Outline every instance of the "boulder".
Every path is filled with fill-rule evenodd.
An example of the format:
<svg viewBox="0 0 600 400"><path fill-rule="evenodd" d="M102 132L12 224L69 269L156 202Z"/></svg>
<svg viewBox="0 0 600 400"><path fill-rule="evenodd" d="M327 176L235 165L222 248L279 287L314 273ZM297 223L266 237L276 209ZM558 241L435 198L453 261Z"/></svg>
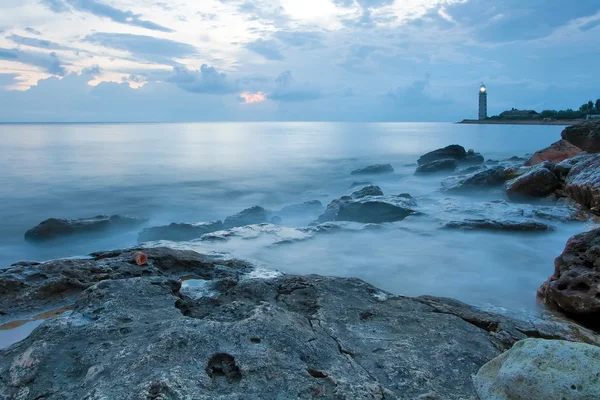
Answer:
<svg viewBox="0 0 600 400"><path fill-rule="evenodd" d="M213 222L193 223L171 223L170 225L153 227L147 228L141 231L138 235L138 242L142 243L143 242L163 240L178 241L186 241L200 238L202 235L224 229L224 224L220 221L211 221Z"/></svg>
<svg viewBox="0 0 600 400"><path fill-rule="evenodd" d="M349 189L353 189L357 187L362 187L367 186L372 184L371 182L365 181L355 181L350 185Z"/></svg>
<svg viewBox="0 0 600 400"><path fill-rule="evenodd" d="M244 210L237 214L228 217L224 220L223 224L225 228L230 228L243 226L247 225L258 224L267 222L268 214L266 210L262 207L258 206L254 206Z"/></svg>
<svg viewBox="0 0 600 400"><path fill-rule="evenodd" d="M360 197L344 196L331 202L323 214L318 218L317 223L321 223L331 221L350 221L364 223L374 223L393 222L403 220L408 216L415 213L416 202L412 198L408 198L402 195L396 196L373 195Z"/></svg>
<svg viewBox="0 0 600 400"><path fill-rule="evenodd" d="M582 152L582 150L565 140L561 139L548 147L535 153L532 157L527 160L524 165L531 166L539 164L545 161L550 161L554 163L557 163L572 157L576 156Z"/></svg>
<svg viewBox="0 0 600 400"><path fill-rule="evenodd" d="M193 399L294 399L329 398L352 399L434 398L455 400L475 398L476 394L470 378L481 366L526 337L554 337L598 343L595 334L574 324L545 321L522 321L484 312L454 300L431 297L408 298L387 293L356 279L270 274L271 279L252 278L259 272L238 261L167 249L145 249L148 265L138 266L131 261L132 252L115 251L95 254L94 259L47 263L36 266L37 278L23 271L0 272L0 282L6 275L25 284L11 293L0 291L0 307L12 318L19 317L20 305L38 306L45 280L74 274L84 286L67 294L71 310L47 320L22 341L0 352L0 398L7 399ZM7 314L0 314L0 323L6 322Z"/></svg>
<svg viewBox="0 0 600 400"><path fill-rule="evenodd" d="M478 165L479 164L483 164L485 160L483 156L482 155L478 153L473 153L475 154L467 154L467 156L463 159L459 159L458 161L462 164L474 164Z"/></svg>
<svg viewBox="0 0 600 400"><path fill-rule="evenodd" d="M452 159L441 159L433 161L420 165L416 170L416 174L423 173L430 173L444 171L453 171L457 168L457 164L456 160Z"/></svg>
<svg viewBox="0 0 600 400"><path fill-rule="evenodd" d="M472 230L506 231L526 232L537 231L550 231L554 229L546 224L531 220L503 220L481 219L468 219L464 220L447 222L443 227L447 229Z"/></svg>
<svg viewBox="0 0 600 400"><path fill-rule="evenodd" d="M596 153L600 152L600 121L596 120L591 120L572 126L570 126L564 129L561 135L563 139L571 143L584 151L591 153Z"/></svg>
<svg viewBox="0 0 600 400"><path fill-rule="evenodd" d="M313 213L321 211L324 205L318 200L313 200L311 201L307 201L303 203L299 204L292 205L284 207L275 214L285 217L292 215Z"/></svg>
<svg viewBox="0 0 600 400"><path fill-rule="evenodd" d="M600 155L595 155L585 160L575 164L569 171L565 181L564 192L572 199L597 214L600 214Z"/></svg>
<svg viewBox="0 0 600 400"><path fill-rule="evenodd" d="M600 227L593 230L575 235L569 239L563 252L554 262L555 268L554 274L542 285L538 291L539 298L550 307L557 309L574 318L600 328Z"/></svg>
<svg viewBox="0 0 600 400"><path fill-rule="evenodd" d="M418 160L418 166L434 161L446 159L453 159L460 163L467 164L480 164L484 162L484 159L482 155L473 151L474 150L465 151L464 147L455 144L424 154Z"/></svg>
<svg viewBox="0 0 600 400"><path fill-rule="evenodd" d="M546 161L533 167L526 173L508 182L506 186L506 193L509 199L514 200L521 200L530 197L544 197L552 194L555 190L560 188L561 184L553 171L555 165L548 161Z"/></svg>
<svg viewBox="0 0 600 400"><path fill-rule="evenodd" d="M82 234L98 234L112 230L124 230L136 227L146 222L146 219L115 215L102 215L89 218L71 219L63 219L51 218L44 221L35 227L27 231L24 236L27 241L36 242L46 241L68 236Z"/></svg>
<svg viewBox="0 0 600 400"><path fill-rule="evenodd" d="M527 339L518 342L509 350L484 365L475 376L473 380L478 395L481 400L506 400L521 399L526 400L573 399L600 399L600 347L582 343L575 343L559 340Z"/></svg>
<svg viewBox="0 0 600 400"><path fill-rule="evenodd" d="M358 199L363 198L367 196L382 196L384 195L381 189L377 186L371 185L372 186L367 186L357 191L353 192L350 196L354 199Z"/></svg>
<svg viewBox="0 0 600 400"><path fill-rule="evenodd" d="M381 174L392 173L394 172L394 168L389 164L378 164L374 165L368 166L367 167L355 170L351 172L352 175L371 174Z"/></svg>
<svg viewBox="0 0 600 400"><path fill-rule="evenodd" d="M504 183L506 179L505 169L499 166L499 167L488 168L484 170L462 177L456 177L442 182L443 188L447 191L465 191L490 187L498 186Z"/></svg>

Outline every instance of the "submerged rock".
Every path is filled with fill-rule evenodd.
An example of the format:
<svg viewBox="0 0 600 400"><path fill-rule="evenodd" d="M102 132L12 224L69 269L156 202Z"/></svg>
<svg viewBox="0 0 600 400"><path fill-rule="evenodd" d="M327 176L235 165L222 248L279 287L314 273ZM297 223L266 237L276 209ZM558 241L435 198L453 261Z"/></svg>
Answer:
<svg viewBox="0 0 600 400"><path fill-rule="evenodd" d="M350 185L349 189L353 189L357 187L362 187L371 185L373 183L366 181L363 182L359 181L355 181Z"/></svg>
<svg viewBox="0 0 600 400"><path fill-rule="evenodd" d="M600 121L595 120L591 120L572 126L570 126L564 129L561 135L563 139L571 143L584 151L591 153L596 153L600 152Z"/></svg>
<svg viewBox="0 0 600 400"><path fill-rule="evenodd" d="M381 189L377 186L371 185L354 192L349 196L355 199L357 199L362 198L368 196L382 196L384 195Z"/></svg>
<svg viewBox="0 0 600 400"><path fill-rule="evenodd" d="M549 231L554 229L546 224L531 220L503 220L481 219L465 219L467 220L451 221L445 224L444 228L449 229L472 230L508 231Z"/></svg>
<svg viewBox="0 0 600 400"><path fill-rule="evenodd" d="M36 242L46 241L62 237L80 234L97 234L112 230L122 230L136 227L147 221L145 219L115 215L102 215L89 218L69 219L63 219L51 218L44 221L35 227L27 231L24 236L27 241Z"/></svg>
<svg viewBox="0 0 600 400"><path fill-rule="evenodd" d="M570 170L565 180L565 185L564 190L567 195L578 203L589 209L596 214L600 214L600 155L596 155L576 164Z"/></svg>
<svg viewBox="0 0 600 400"><path fill-rule="evenodd" d="M600 370L600 347L582 343L575 343L559 340L527 339L518 342L509 350L483 366L478 372L473 381L477 392L481 400L510 400L517 399L538 400L561 399L600 399L600 380L598 374Z"/></svg>
<svg viewBox="0 0 600 400"><path fill-rule="evenodd" d="M484 159L482 155L471 150L467 152L462 146L454 144L443 148L432 151L421 156L417 162L419 166L435 161L445 159L453 159L460 163L467 164L480 164L484 162Z"/></svg>
<svg viewBox="0 0 600 400"><path fill-rule="evenodd" d="M506 175L504 167L499 166L486 169L464 177L456 177L450 178L442 182L443 188L447 191L465 191L490 187L498 186L504 183L506 179Z"/></svg>
<svg viewBox="0 0 600 400"><path fill-rule="evenodd" d="M213 222L193 223L171 223L170 225L147 228L141 231L138 235L138 242L156 241L160 240L183 241L192 240L198 238L207 233L218 231L224 229L224 224L220 221L211 221Z"/></svg>
<svg viewBox="0 0 600 400"><path fill-rule="evenodd" d="M544 197L552 194L555 190L560 188L561 184L553 171L554 167L553 163L547 161L533 167L526 173L508 182L506 186L506 193L509 199L514 200L520 200L529 197Z"/></svg>
<svg viewBox="0 0 600 400"><path fill-rule="evenodd" d="M344 196L339 199L333 200L327 207L324 213L320 215L317 221L319 223L331 221L350 221L364 223L374 223L393 222L403 220L408 216L415 213L416 202L412 198L408 198L404 195L394 196L383 196L377 186L367 187L368 191L361 190L356 192L351 196ZM367 192L375 192L375 195L365 195Z"/></svg>
<svg viewBox="0 0 600 400"><path fill-rule="evenodd" d="M378 164L374 165L368 166L367 167L355 170L351 172L352 175L369 174L381 174L392 173L394 172L394 168L389 164Z"/></svg>
<svg viewBox="0 0 600 400"><path fill-rule="evenodd" d="M416 170L416 174L423 173L430 173L444 171L454 171L457 167L457 162L453 159L440 159L442 160L437 160L425 163L419 166Z"/></svg>
<svg viewBox="0 0 600 400"><path fill-rule="evenodd" d="M544 303L565 313L573 318L596 327L600 328L600 228L586 232L570 237L562 254L555 259L555 273L538 289L538 295Z"/></svg>
<svg viewBox="0 0 600 400"><path fill-rule="evenodd" d="M258 224L267 222L268 213L263 207L257 206L252 207L244 210L237 214L228 217L224 220L223 224L225 228L230 228L243 226L247 225Z"/></svg>
<svg viewBox="0 0 600 400"><path fill-rule="evenodd" d="M389 294L356 279L284 275L269 279L251 279L240 274L235 264L220 266L207 262L207 256L191 253L172 253L160 261L146 249L149 267L131 267L149 271L149 275L120 279L128 267L121 264L119 252L104 253L90 262L105 269L105 279L78 293L71 311L46 321L24 340L0 352L0 396L7 398L73 398L140 399L157 398L223 399L333 398L350 399L419 398L467 399L476 396L470 377L482 366L521 339L552 336L597 343L597 336L575 325L542 321L526 322L487 313L453 300L430 297L408 298ZM180 281L170 280L176 271L182 276L198 276L208 288L203 296L190 296ZM0 304L7 304L11 295L1 291ZM17 299L26 297L18 290L31 291L32 280L30 287L17 289ZM153 275L153 266L167 275Z"/></svg>
<svg viewBox="0 0 600 400"><path fill-rule="evenodd" d="M561 139L548 147L535 153L531 158L525 162L525 166L531 166L539 164L545 161L550 161L554 163L557 163L580 154L582 150L565 140Z"/></svg>
<svg viewBox="0 0 600 400"><path fill-rule="evenodd" d="M278 216L282 216L284 218L291 217L304 214L312 214L320 212L323 208L323 204L318 200L312 200L300 204L296 204L284 207L276 213Z"/></svg>

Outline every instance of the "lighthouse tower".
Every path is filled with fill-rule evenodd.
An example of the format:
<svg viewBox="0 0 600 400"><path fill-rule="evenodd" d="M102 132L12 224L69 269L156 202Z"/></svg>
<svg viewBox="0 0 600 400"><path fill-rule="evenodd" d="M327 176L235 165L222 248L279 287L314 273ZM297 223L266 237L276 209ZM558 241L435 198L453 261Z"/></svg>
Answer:
<svg viewBox="0 0 600 400"><path fill-rule="evenodd" d="M487 91L486 86L482 83L479 89L479 111L478 118L479 120L483 120L487 119Z"/></svg>

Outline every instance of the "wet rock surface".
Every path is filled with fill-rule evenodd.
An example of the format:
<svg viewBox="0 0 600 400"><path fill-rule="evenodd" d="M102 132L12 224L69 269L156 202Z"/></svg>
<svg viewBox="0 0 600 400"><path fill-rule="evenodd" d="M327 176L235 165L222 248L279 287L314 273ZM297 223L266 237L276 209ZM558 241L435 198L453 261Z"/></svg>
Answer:
<svg viewBox="0 0 600 400"><path fill-rule="evenodd" d="M354 192L349 196L355 199L359 199L368 196L382 196L384 195L382 190L377 186L371 185L363 188L357 191Z"/></svg>
<svg viewBox="0 0 600 400"><path fill-rule="evenodd" d="M549 195L562 186L554 172L554 168L555 164L547 161L537 165L524 174L508 182L506 186L506 195L512 200L521 200L530 197L544 197Z"/></svg>
<svg viewBox="0 0 600 400"><path fill-rule="evenodd" d="M557 163L580 154L582 150L565 140L561 139L548 147L533 154L534 155L525 162L525 166L531 166L539 164L545 161L549 161Z"/></svg>
<svg viewBox="0 0 600 400"><path fill-rule="evenodd" d="M225 228L230 228L237 227L254 224L258 224L266 222L268 217L268 213L263 207L257 206L252 207L244 210L237 214L228 217L224 220L223 224Z"/></svg>
<svg viewBox="0 0 600 400"><path fill-rule="evenodd" d="M557 309L572 317L598 329L600 324L600 228L581 233L570 238L563 252L555 261L555 272L539 289L538 294L541 300L550 307Z"/></svg>
<svg viewBox="0 0 600 400"><path fill-rule="evenodd" d="M462 146L454 144L432 151L421 156L417 162L419 166L435 161L446 159L452 159L460 163L467 164L480 164L484 162L484 158L482 155L471 150L467 151Z"/></svg>
<svg viewBox="0 0 600 400"><path fill-rule="evenodd" d="M452 159L440 159L442 160L437 160L425 163L419 166L416 170L417 174L427 173L431 173L445 171L453 171L457 168L457 164L456 160Z"/></svg>
<svg viewBox="0 0 600 400"><path fill-rule="evenodd" d="M63 219L51 218L44 221L35 227L27 231L24 236L27 241L34 242L42 242L74 235L86 235L101 234L110 231L129 229L136 227L147 221L145 219L116 215L102 215L89 218L69 219Z"/></svg>
<svg viewBox="0 0 600 400"><path fill-rule="evenodd" d="M453 177L449 178L442 182L442 186L445 191L454 192L462 192L486 188L498 186L502 185L507 179L505 168L501 166L489 168L476 172L466 176Z"/></svg>
<svg viewBox="0 0 600 400"><path fill-rule="evenodd" d="M474 383L478 394L481 400L505 400L518 399L537 400L560 399L600 399L600 348L582 343L573 343L559 340L527 339L517 343L508 351L483 366L474 378Z"/></svg>
<svg viewBox="0 0 600 400"><path fill-rule="evenodd" d="M600 214L600 155L595 155L575 164L569 171L565 181L564 192L571 198L580 204L589 209L596 214Z"/></svg>
<svg viewBox="0 0 600 400"><path fill-rule="evenodd" d="M563 139L569 142L583 150L589 153L596 153L600 152L600 121L595 121L588 121L572 126L570 126L564 129L561 135Z"/></svg>
<svg viewBox="0 0 600 400"><path fill-rule="evenodd" d="M284 207L275 214L284 218L301 214L312 213L322 211L324 205L318 200L312 200L300 204L296 204Z"/></svg>
<svg viewBox="0 0 600 400"><path fill-rule="evenodd" d="M385 174L394 172L394 168L389 164L376 164L352 171L350 175L356 175L377 174Z"/></svg>
<svg viewBox="0 0 600 400"><path fill-rule="evenodd" d="M141 231L138 235L138 242L142 242L162 240L179 241L193 240L200 237L205 234L221 230L225 228L221 221L212 221L214 222L194 223L171 223L170 225L147 228Z"/></svg>
<svg viewBox="0 0 600 400"><path fill-rule="evenodd" d="M595 343L599 340L592 332L573 324L551 320L520 321L484 312L454 300L427 296L416 298L393 296L356 279L285 275L272 279L249 279L246 263L215 263L211 256L163 249L146 249L149 273L126 278L124 274L129 268L146 269L129 264L130 252L117 251L96 254L94 260L75 260L80 266L64 266L64 271L82 270L82 275L96 274L89 265L113 269L106 278L78 291L71 311L46 321L26 339L0 352L0 399L31 398L231 399L324 398L368 399L429 398L455 399L474 398L476 392L470 378L483 365L520 340L529 337L557 338ZM176 275L205 280L211 295L189 298ZM25 298L27 293L40 293L33 289L34 283L28 282L26 286L16 287L12 293L0 292L1 304L9 304L8 298ZM12 271L13 278L25 282L26 272Z"/></svg>
<svg viewBox="0 0 600 400"><path fill-rule="evenodd" d="M554 229L547 224L531 220L523 220L519 221L515 220L504 220L482 219L468 219L464 220L447 222L443 227L447 229L470 230L508 231L523 232L550 231Z"/></svg>

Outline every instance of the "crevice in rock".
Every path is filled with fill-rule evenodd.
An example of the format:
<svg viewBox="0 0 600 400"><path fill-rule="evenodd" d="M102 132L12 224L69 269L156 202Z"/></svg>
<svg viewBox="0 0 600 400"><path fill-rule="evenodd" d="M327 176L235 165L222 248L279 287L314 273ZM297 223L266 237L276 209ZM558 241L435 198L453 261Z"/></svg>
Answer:
<svg viewBox="0 0 600 400"><path fill-rule="evenodd" d="M214 381L217 377L224 376L229 383L239 382L242 378L242 374L240 369L238 366L234 357L225 353L217 353L210 358L206 367L206 374Z"/></svg>

